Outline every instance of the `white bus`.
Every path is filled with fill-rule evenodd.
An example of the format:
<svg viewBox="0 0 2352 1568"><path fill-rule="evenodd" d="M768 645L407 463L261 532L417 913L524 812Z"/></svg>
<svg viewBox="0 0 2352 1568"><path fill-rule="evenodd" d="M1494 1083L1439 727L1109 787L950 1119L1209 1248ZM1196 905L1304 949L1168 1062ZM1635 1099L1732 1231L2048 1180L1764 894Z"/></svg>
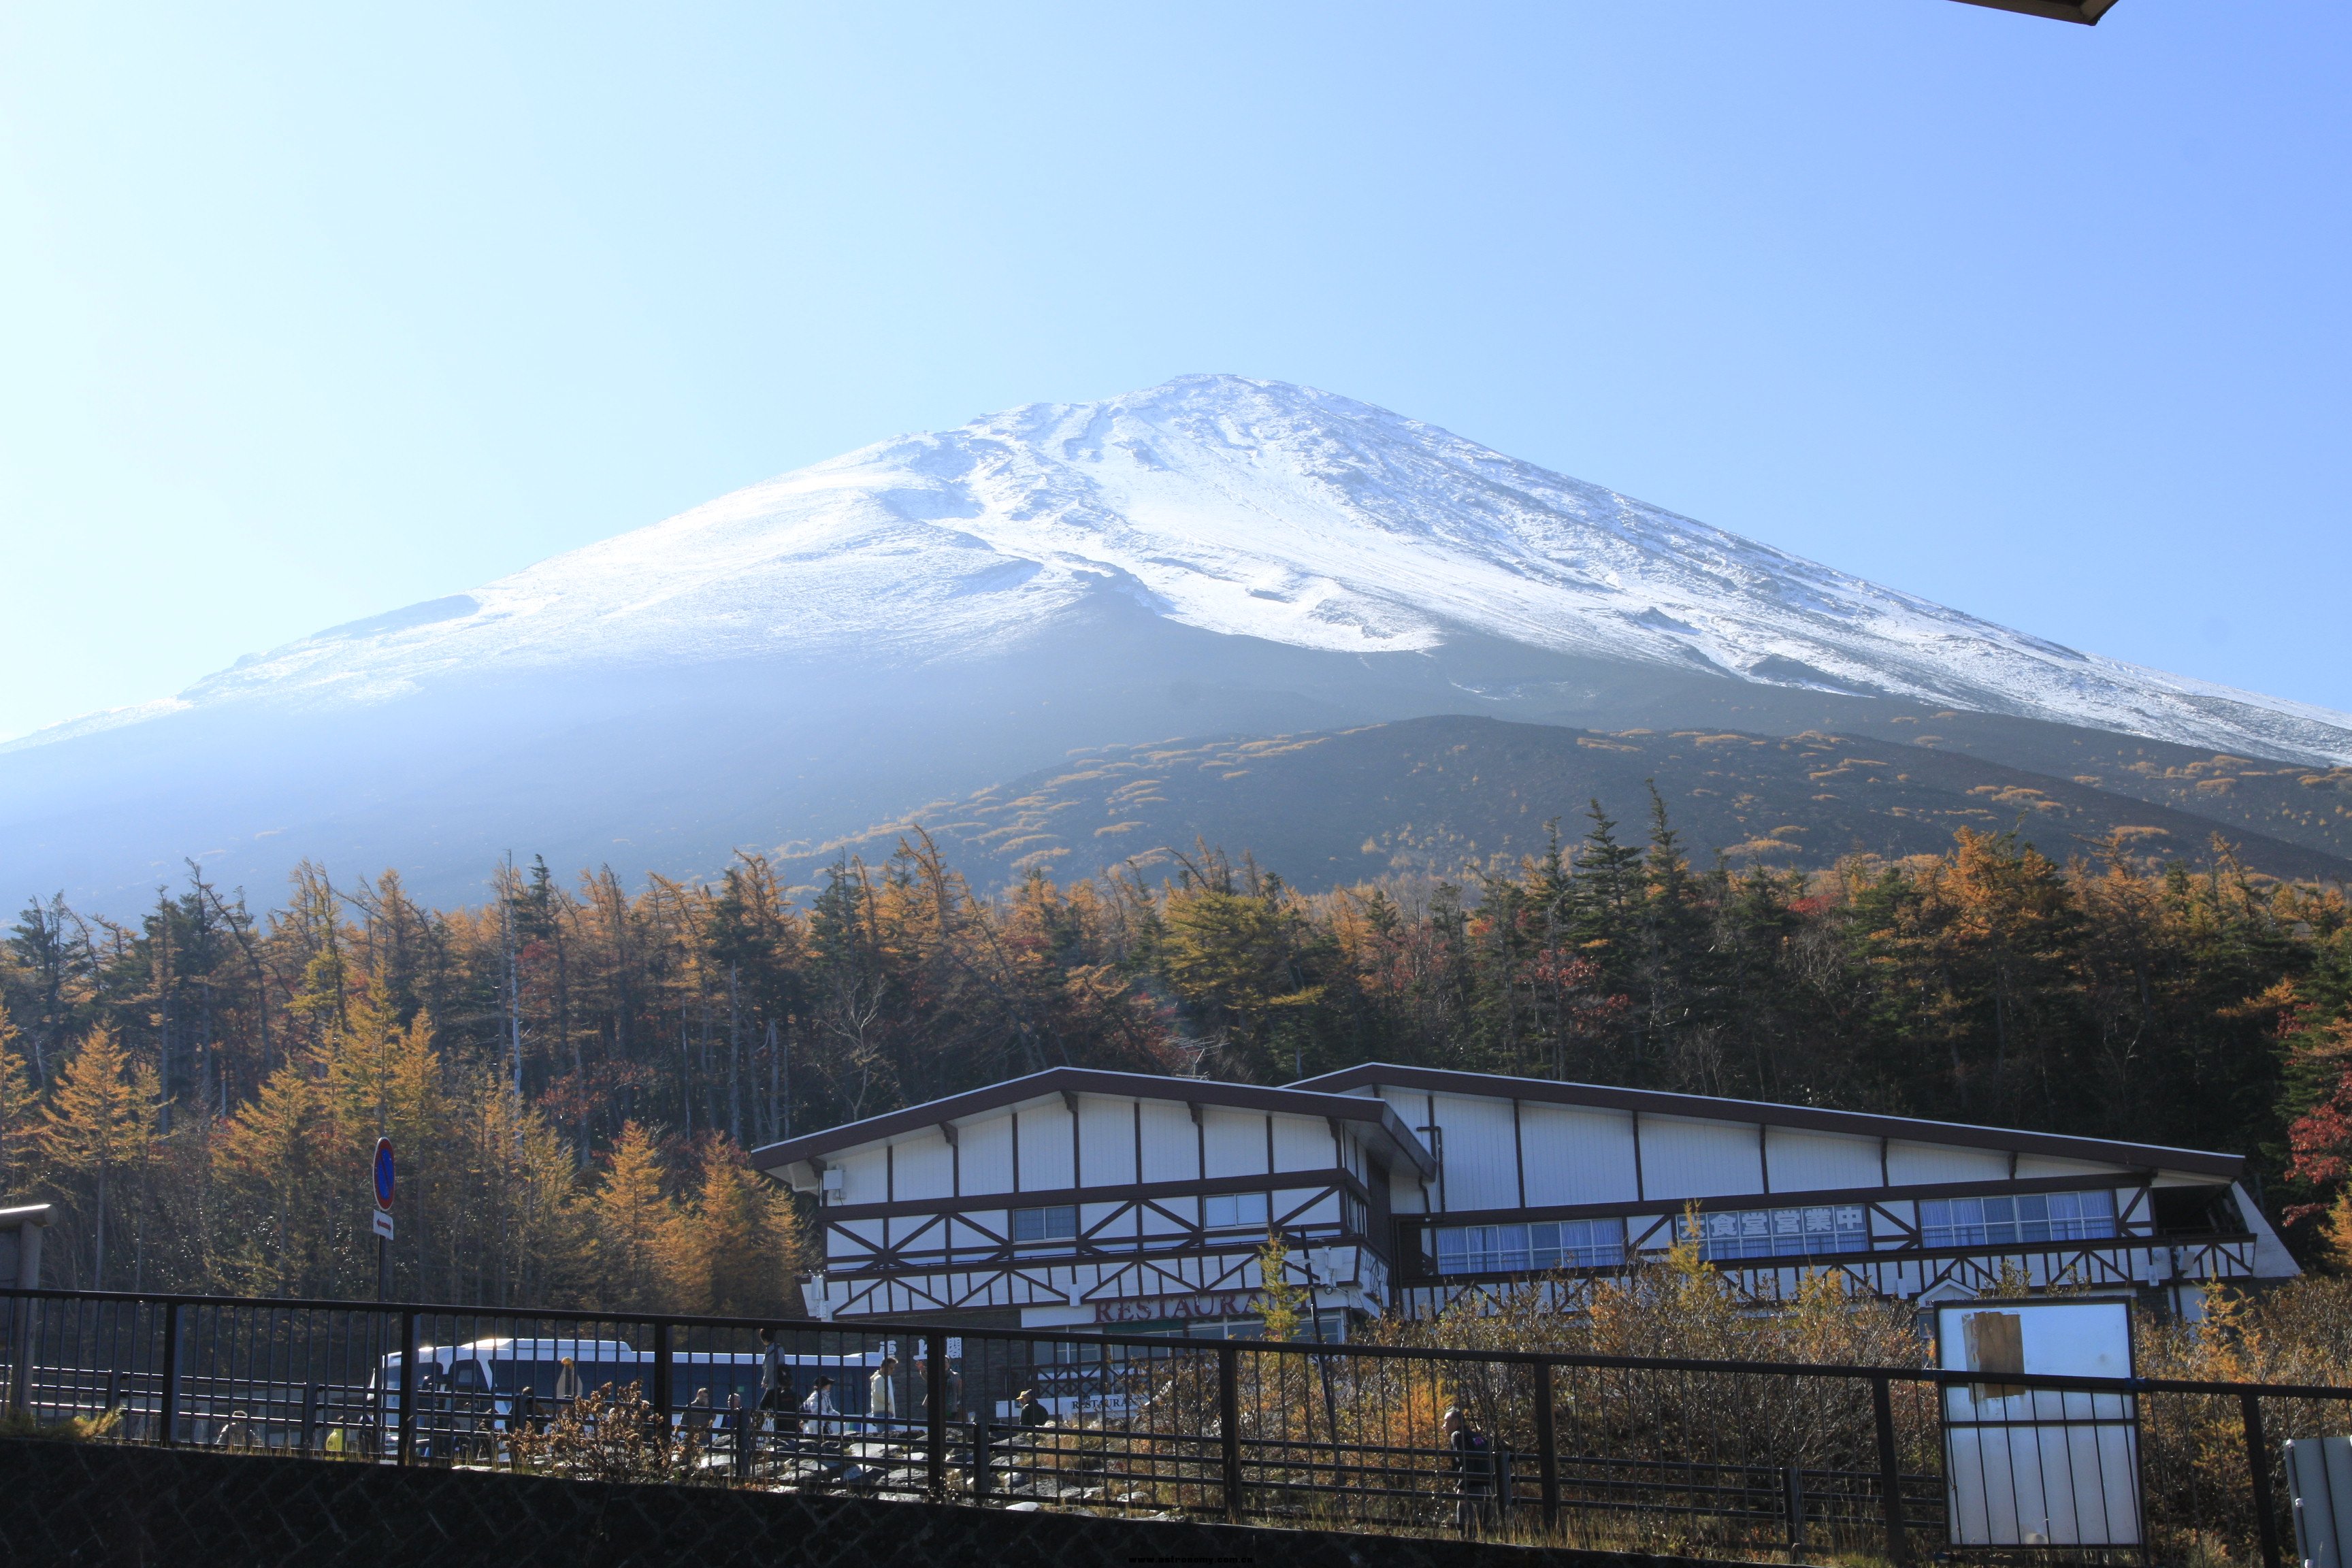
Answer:
<svg viewBox="0 0 2352 1568"><path fill-rule="evenodd" d="M543 1419L555 1415L571 1395L586 1396L607 1385L636 1384L650 1397L656 1357L620 1340L499 1338L418 1348L419 1431L464 1438L504 1429L517 1417ZM681 1421L698 1389L709 1389L709 1407L723 1419L730 1394L740 1398L740 1409L750 1412L760 1403L763 1354L678 1351L669 1355L673 1422ZM845 1415L864 1412L869 1374L887 1352L877 1349L856 1354L790 1354L783 1359L793 1371L789 1393L796 1406L821 1375L832 1377L834 1407ZM386 1431L399 1420L402 1355L396 1352L383 1356L370 1387ZM567 1388L564 1363L568 1359L576 1376Z"/></svg>

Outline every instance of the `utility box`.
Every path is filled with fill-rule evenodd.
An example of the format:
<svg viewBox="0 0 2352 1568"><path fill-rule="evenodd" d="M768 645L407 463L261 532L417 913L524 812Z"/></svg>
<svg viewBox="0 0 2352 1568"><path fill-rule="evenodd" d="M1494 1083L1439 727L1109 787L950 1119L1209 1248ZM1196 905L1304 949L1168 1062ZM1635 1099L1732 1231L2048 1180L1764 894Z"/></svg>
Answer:
<svg viewBox="0 0 2352 1568"><path fill-rule="evenodd" d="M41 1286L41 1245L43 1230L52 1215L52 1205L43 1204L0 1208L0 1288L36 1289ZM38 1304L22 1300L0 1300L0 1321L5 1321L6 1362L5 1405L9 1413L24 1412L30 1385L30 1365L33 1344L33 1321Z"/></svg>
<svg viewBox="0 0 2352 1568"><path fill-rule="evenodd" d="M2292 1495L2297 1553L2305 1568L2352 1568L2352 1436L2291 1439L2284 1444L2285 1465Z"/></svg>

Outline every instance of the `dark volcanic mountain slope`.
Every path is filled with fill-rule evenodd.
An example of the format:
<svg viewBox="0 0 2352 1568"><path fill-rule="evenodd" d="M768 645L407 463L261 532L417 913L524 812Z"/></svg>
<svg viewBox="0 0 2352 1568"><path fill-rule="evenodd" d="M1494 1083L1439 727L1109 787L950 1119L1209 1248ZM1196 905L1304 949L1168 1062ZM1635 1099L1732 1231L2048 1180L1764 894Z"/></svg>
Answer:
<svg viewBox="0 0 2352 1568"><path fill-rule="evenodd" d="M1443 716L1319 733L1105 748L1073 755L1066 766L929 808L793 862L807 876L837 855L886 856L907 827L919 824L980 887L1042 868L1057 878L1087 875L1118 864L1162 865L1200 840L1237 853L1245 849L1299 886L1317 889L1402 871L1456 876L1540 850L1555 820L1567 838L1580 837L1590 800L1641 832L1652 780L1696 858L1721 851L1738 863L1816 868L1856 851L1895 857L1947 850L1958 829L2014 830L2062 860L2117 834L2142 858L2209 861L2211 819L1944 750L1811 732L1788 739L1723 731L1602 732ZM2226 834L2250 868L2281 879L2352 879L2352 860L2257 834Z"/></svg>

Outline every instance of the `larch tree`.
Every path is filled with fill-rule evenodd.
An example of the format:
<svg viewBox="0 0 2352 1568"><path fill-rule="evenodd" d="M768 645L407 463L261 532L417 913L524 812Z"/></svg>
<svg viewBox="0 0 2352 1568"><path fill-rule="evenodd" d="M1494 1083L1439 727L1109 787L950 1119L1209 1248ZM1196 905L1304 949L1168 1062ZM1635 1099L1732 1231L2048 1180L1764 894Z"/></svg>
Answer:
<svg viewBox="0 0 2352 1568"><path fill-rule="evenodd" d="M663 1189L667 1174L656 1143L640 1123L625 1121L611 1149L604 1182L590 1202L593 1243L603 1306L620 1310L645 1310L661 1304L665 1258L675 1212Z"/></svg>
<svg viewBox="0 0 2352 1568"><path fill-rule="evenodd" d="M8 1194L32 1163L31 1137L37 1124L37 1105L26 1063L14 1048L19 1037L4 1009L0 1009L0 1204L5 1204Z"/></svg>
<svg viewBox="0 0 2352 1568"><path fill-rule="evenodd" d="M78 1216L88 1226L95 1289L105 1289L108 1255L108 1217L117 1200L118 1176L138 1172L152 1147L158 1086L153 1068L131 1060L112 1026L102 1024L91 1029L62 1068L37 1138L49 1176Z"/></svg>
<svg viewBox="0 0 2352 1568"><path fill-rule="evenodd" d="M334 1212L323 1163L327 1107L310 1061L298 1059L279 1067L222 1128L213 1145L215 1185L225 1223L215 1262L231 1288L257 1294L331 1294L352 1282L329 1276Z"/></svg>
<svg viewBox="0 0 2352 1568"><path fill-rule="evenodd" d="M793 1298L798 1255L795 1221L787 1198L748 1167L735 1145L716 1137L704 1140L699 1181L693 1200L670 1222L666 1250L673 1306L689 1311L746 1316L801 1316L803 1310Z"/></svg>

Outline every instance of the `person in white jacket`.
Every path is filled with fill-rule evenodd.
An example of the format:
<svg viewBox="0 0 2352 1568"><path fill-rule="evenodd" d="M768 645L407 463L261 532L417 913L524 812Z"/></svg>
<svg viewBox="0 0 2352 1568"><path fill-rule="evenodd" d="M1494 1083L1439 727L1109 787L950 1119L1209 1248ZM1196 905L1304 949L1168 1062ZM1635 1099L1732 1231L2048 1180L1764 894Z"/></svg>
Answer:
<svg viewBox="0 0 2352 1568"><path fill-rule="evenodd" d="M898 1361L895 1355L886 1355L868 1379L867 1415L878 1436L887 1430L887 1423L898 1415Z"/></svg>
<svg viewBox="0 0 2352 1568"><path fill-rule="evenodd" d="M801 1403L803 1434L822 1449L825 1440L835 1436L839 1429L839 1412L832 1394L833 1378L822 1376L816 1380L810 1393Z"/></svg>

